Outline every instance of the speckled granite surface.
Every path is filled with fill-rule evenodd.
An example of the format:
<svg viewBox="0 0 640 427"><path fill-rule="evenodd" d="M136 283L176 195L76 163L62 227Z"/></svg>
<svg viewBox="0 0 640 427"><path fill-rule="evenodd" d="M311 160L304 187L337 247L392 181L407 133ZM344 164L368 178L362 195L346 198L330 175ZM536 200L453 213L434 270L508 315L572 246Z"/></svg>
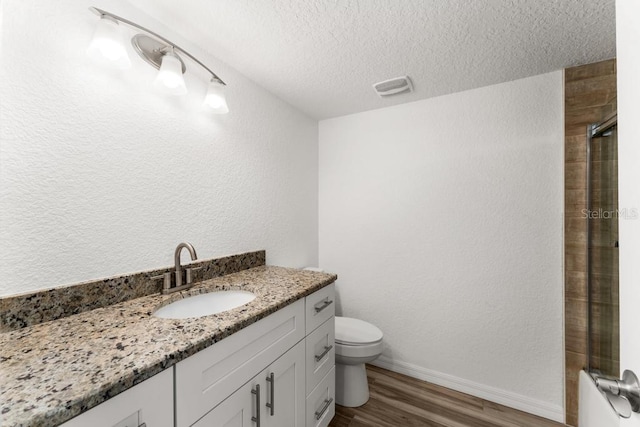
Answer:
<svg viewBox="0 0 640 427"><path fill-rule="evenodd" d="M335 281L336 275L278 267L262 266L201 282L189 290L171 295L154 294L52 321L0 334L0 417L3 427L32 426L55 426L93 407L243 328ZM150 315L158 307L188 295L226 289L243 289L255 293L257 297L250 303L227 312L195 319L173 320L156 318Z"/></svg>
<svg viewBox="0 0 640 427"><path fill-rule="evenodd" d="M158 276L165 272L174 270L174 266L106 278L8 297L0 298L0 333L53 320L160 292L162 288L162 280L152 280L151 277ZM194 271L194 282L197 282L256 267L265 265L265 251L255 251L246 253L211 259L200 260L187 264L191 267L202 267L202 269Z"/></svg>

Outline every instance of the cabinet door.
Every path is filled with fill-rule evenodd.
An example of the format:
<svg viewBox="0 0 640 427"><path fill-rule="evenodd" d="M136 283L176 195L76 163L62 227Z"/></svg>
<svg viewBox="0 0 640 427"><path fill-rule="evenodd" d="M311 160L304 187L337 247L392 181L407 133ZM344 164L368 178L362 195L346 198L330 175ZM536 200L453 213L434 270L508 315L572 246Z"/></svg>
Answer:
<svg viewBox="0 0 640 427"><path fill-rule="evenodd" d="M296 427L305 425L305 346L303 340L273 363L262 373L265 385L264 389L265 401L264 405L263 426L272 427Z"/></svg>
<svg viewBox="0 0 640 427"><path fill-rule="evenodd" d="M235 392L193 425L192 427L249 427L258 425L256 424L259 409L258 402L261 398L260 394L264 394L258 382L260 378L256 377Z"/></svg>
<svg viewBox="0 0 640 427"><path fill-rule="evenodd" d="M176 366L176 427L188 427L229 396L241 386L252 379L305 336L305 327L304 300L300 300L239 331L180 362ZM264 387L264 378L260 378Z"/></svg>
<svg viewBox="0 0 640 427"><path fill-rule="evenodd" d="M131 388L61 425L61 427L137 427L145 422L148 427L173 427L173 368L170 368Z"/></svg>

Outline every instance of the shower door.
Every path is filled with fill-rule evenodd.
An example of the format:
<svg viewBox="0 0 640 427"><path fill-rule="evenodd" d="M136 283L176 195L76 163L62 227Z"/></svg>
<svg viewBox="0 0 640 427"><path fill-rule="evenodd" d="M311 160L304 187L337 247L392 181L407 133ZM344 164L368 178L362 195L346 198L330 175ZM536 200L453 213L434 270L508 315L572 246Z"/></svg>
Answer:
<svg viewBox="0 0 640 427"><path fill-rule="evenodd" d="M587 235L587 275L589 316L588 335L589 371L601 375L620 378L619 327L618 225L620 212L618 208L618 169L617 116L613 115L601 123L591 126L587 145L587 201L588 209L586 213L588 226Z"/></svg>

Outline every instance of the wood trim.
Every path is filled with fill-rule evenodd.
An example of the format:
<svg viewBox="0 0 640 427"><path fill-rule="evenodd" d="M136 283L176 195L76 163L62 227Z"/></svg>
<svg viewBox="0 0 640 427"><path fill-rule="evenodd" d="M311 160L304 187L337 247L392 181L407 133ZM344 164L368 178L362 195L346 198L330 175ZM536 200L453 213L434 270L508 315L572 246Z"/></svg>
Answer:
<svg viewBox="0 0 640 427"><path fill-rule="evenodd" d="M565 278L565 402L566 424L573 426L577 426L578 410L578 372L587 366L587 307L586 254L586 231L587 223L582 214L582 209L587 209L586 200L586 157L587 125L601 121L616 110L616 59L566 69L565 74L565 211L564 242L565 252L564 266Z"/></svg>

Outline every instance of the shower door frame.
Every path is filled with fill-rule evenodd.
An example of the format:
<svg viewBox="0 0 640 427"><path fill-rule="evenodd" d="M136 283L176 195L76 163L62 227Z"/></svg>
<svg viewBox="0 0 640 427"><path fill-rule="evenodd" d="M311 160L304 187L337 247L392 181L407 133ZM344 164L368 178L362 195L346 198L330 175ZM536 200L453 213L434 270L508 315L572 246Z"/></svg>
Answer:
<svg viewBox="0 0 640 427"><path fill-rule="evenodd" d="M591 144L593 139L601 137L608 131L617 125L617 112L615 112L599 123L592 124L587 126L586 161L586 201L588 214L590 214L592 206L591 185ZM587 217L586 238L586 265L587 285L587 303L588 307L587 318L587 372L593 372L591 364L592 358L592 328L593 308L591 262L590 264L591 252L591 236L590 215Z"/></svg>

